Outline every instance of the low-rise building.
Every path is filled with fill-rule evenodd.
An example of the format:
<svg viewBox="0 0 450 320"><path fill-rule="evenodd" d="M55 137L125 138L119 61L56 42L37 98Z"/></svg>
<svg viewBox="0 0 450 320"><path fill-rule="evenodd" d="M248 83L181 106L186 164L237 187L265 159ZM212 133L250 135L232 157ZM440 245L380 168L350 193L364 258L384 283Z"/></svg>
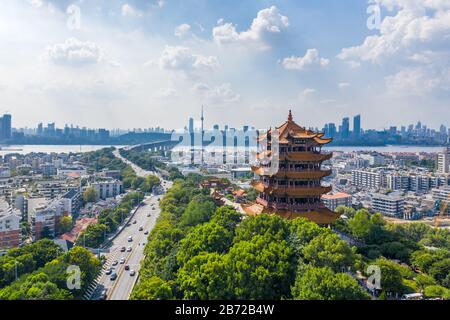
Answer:
<svg viewBox="0 0 450 320"><path fill-rule="evenodd" d="M58 168L57 171L57 175L60 176L75 176L73 175L81 176L85 176L87 173L87 169L81 166L74 166L72 167L66 167Z"/></svg>
<svg viewBox="0 0 450 320"><path fill-rule="evenodd" d="M20 211L11 207L5 200L1 199L0 202L0 248L3 249L9 248L16 247L21 243L22 237L21 227L20 223L21 219L21 215Z"/></svg>
<svg viewBox="0 0 450 320"><path fill-rule="evenodd" d="M50 237L54 238L58 230L60 220L63 216L68 214L65 208L64 201L59 200L49 201L44 199L40 199L36 204L29 212L28 220L31 228L31 232L33 241L36 241L42 238L42 233L46 230L49 234Z"/></svg>
<svg viewBox="0 0 450 320"><path fill-rule="evenodd" d="M385 215L393 217L403 217L404 206L405 202L403 197L395 195L373 194L372 197L372 210L375 212L379 212Z"/></svg>
<svg viewBox="0 0 450 320"><path fill-rule="evenodd" d="M114 198L119 195L123 192L123 185L121 181L117 180L107 180L103 181L97 181L90 184L90 186L94 188L96 192L99 199L103 199Z"/></svg>
<svg viewBox="0 0 450 320"><path fill-rule="evenodd" d="M330 194L326 194L322 196L322 200L326 207L332 211L336 210L337 207L342 206L351 207L352 205L352 196L349 194L343 192L339 192L339 193Z"/></svg>
<svg viewBox="0 0 450 320"><path fill-rule="evenodd" d="M66 211L71 215L78 213L80 209L81 209L83 205L83 201L82 194L78 189L71 189L63 195L61 199L62 200L64 204L65 210Z"/></svg>

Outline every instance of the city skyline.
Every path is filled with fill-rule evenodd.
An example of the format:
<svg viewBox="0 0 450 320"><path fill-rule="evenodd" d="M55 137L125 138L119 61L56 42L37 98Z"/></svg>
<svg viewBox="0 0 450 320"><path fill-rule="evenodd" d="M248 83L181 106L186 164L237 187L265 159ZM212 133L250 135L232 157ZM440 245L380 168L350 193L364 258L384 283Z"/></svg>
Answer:
<svg viewBox="0 0 450 320"><path fill-rule="evenodd" d="M158 1L56 1L50 0L16 1L6 0L0 15L0 38L8 49L1 52L2 70L0 80L0 106L17 116L19 127L32 126L45 117L62 124L68 118L87 127L183 127L185 119L197 112L199 105L204 104L211 123L223 122L238 128L252 119L257 127L264 128L284 120L284 109L291 108L305 126L320 127L326 122L336 122L346 115L362 113L367 127L382 129L387 116L393 124L415 123L420 119L435 128L440 126L448 109L448 89L449 51L445 39L449 32L448 17L449 2L396 1L376 0L381 12L379 26L369 25L371 4L365 1L352 2L344 6L334 1L311 2L253 1L227 6L217 1L197 1L195 7L178 0Z"/></svg>

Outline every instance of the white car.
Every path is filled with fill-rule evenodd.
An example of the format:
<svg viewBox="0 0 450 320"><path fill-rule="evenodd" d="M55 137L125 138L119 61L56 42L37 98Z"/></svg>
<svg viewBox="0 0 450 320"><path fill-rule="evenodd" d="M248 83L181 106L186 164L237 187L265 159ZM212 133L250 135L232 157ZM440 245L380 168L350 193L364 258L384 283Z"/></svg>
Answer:
<svg viewBox="0 0 450 320"><path fill-rule="evenodd" d="M130 246L129 246L126 251L129 252L131 252L132 251L132 247Z"/></svg>
<svg viewBox="0 0 450 320"><path fill-rule="evenodd" d="M125 259L123 256L120 260L120 264L124 264L125 263Z"/></svg>

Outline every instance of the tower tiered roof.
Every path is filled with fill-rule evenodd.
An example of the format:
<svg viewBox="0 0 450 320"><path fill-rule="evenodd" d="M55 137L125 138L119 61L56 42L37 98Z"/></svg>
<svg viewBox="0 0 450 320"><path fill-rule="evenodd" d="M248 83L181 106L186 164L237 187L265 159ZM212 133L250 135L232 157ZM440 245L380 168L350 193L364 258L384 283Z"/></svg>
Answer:
<svg viewBox="0 0 450 320"><path fill-rule="evenodd" d="M332 139L324 138L324 133L313 131L300 126L294 122L292 113L290 110L287 121L279 127L269 130L258 138L258 142L267 141L268 150L258 154L258 159L269 158L269 163L259 165L251 169L259 176L259 180L253 181L252 185L260 194L255 203L243 206L245 211L250 215L269 214L274 214L291 219L299 217L303 217L320 224L329 224L335 221L339 215L325 207L321 200L321 196L331 191L331 186L322 186L321 179L331 174L331 170L322 170L322 163L332 157L332 153L323 153L321 149L323 145L330 143ZM272 149L273 137L274 133L278 133L279 150L278 171L267 170L271 165Z"/></svg>

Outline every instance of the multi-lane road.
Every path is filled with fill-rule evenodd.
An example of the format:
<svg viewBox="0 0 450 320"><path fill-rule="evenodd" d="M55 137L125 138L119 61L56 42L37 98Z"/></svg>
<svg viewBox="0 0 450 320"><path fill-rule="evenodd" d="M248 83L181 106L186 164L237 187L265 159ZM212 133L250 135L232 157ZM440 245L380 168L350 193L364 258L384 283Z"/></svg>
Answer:
<svg viewBox="0 0 450 320"><path fill-rule="evenodd" d="M144 233L149 233L153 228L160 213L159 200L160 196L153 195L145 198L142 205L139 207L130 221L120 232L112 242L106 255L106 262L103 267L101 275L98 278L98 284L91 298L92 299L99 299L103 290L107 290L107 300L128 300L139 275L140 265L144 257L144 250L148 235ZM157 173L147 171L137 166L121 156L117 149L113 154L123 161L133 167L137 175L144 177L148 175ZM111 275L107 275L105 271L113 267L113 271L117 276L116 280L111 280ZM170 181L165 181L161 179L165 191L172 186ZM122 252L124 246L127 250L131 246L131 251ZM133 277L131 274L132 270L136 273ZM130 270L125 270L126 265ZM123 258L123 263L120 262Z"/></svg>

